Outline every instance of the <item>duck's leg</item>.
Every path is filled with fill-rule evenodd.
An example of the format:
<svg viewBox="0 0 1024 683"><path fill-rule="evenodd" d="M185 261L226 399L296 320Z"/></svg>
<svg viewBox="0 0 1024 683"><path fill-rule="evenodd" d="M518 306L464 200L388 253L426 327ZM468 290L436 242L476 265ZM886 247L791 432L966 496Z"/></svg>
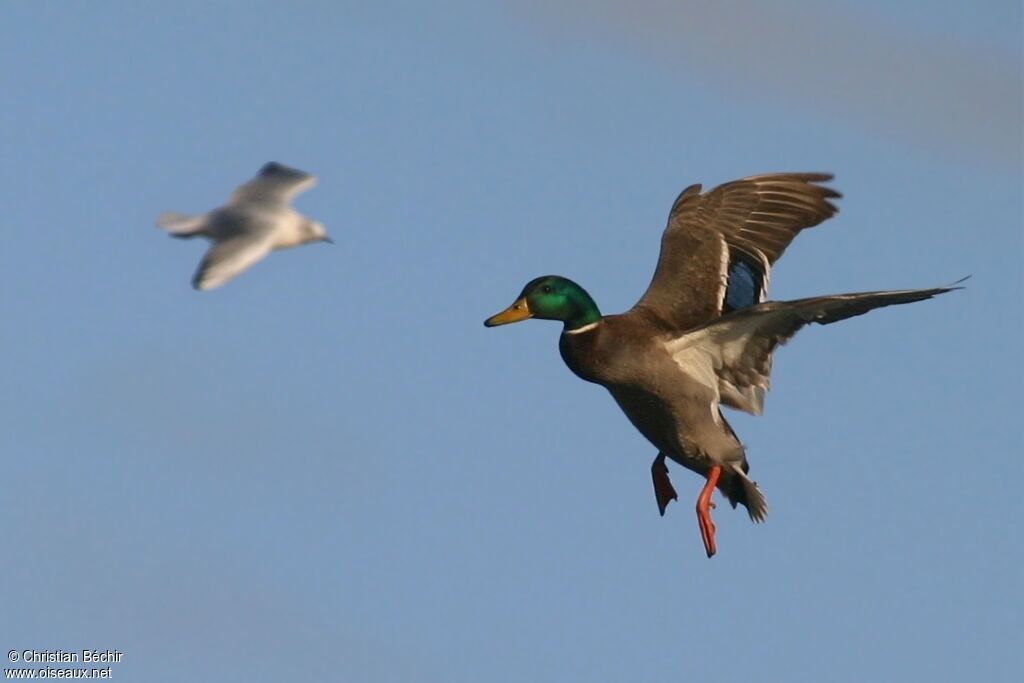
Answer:
<svg viewBox="0 0 1024 683"><path fill-rule="evenodd" d="M715 506L711 499L721 473L721 466L715 465L710 468L707 475L707 481L698 498L696 508L697 515L702 538L709 559L716 553L715 534L715 527L711 519L710 512Z"/></svg>
<svg viewBox="0 0 1024 683"><path fill-rule="evenodd" d="M667 506L671 500L677 500L678 496L668 477L668 471L665 461L665 457L664 453L659 453L652 463L651 469L653 482L659 512L663 517Z"/></svg>

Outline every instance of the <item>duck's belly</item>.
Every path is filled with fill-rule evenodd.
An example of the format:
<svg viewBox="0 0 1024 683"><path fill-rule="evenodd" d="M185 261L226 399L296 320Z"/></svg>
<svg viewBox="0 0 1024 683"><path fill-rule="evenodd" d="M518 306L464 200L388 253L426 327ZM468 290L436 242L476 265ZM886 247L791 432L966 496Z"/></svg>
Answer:
<svg viewBox="0 0 1024 683"><path fill-rule="evenodd" d="M649 389L629 387L608 387L611 394L632 424L663 454L679 464L705 476L712 465L742 465L745 461L744 449L710 398L677 390L666 395Z"/></svg>
<svg viewBox="0 0 1024 683"><path fill-rule="evenodd" d="M579 378L605 386L637 430L663 454L687 468L704 474L713 463L723 463L742 458L742 449L718 414L716 390L687 375L657 340L615 333L616 318L607 319L608 326L577 335L562 334L560 349L567 365Z"/></svg>
<svg viewBox="0 0 1024 683"><path fill-rule="evenodd" d="M701 471L707 469L707 459L694 449L688 448L681 436L681 431L687 427L681 423L681 418L666 400L653 393L638 389L616 387L609 390L616 402L633 425L653 446L673 460L689 468Z"/></svg>

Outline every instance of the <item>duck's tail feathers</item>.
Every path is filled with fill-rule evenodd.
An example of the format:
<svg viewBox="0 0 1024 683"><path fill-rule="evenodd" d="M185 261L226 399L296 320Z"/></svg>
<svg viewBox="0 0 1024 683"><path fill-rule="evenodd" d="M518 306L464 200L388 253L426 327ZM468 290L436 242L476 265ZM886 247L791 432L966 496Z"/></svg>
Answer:
<svg viewBox="0 0 1024 683"><path fill-rule="evenodd" d="M156 226L166 230L173 237L185 239L202 235L206 226L206 214L188 215L166 211L157 218Z"/></svg>
<svg viewBox="0 0 1024 683"><path fill-rule="evenodd" d="M747 467L745 462L743 466L737 464L732 466L734 476L728 478L728 487L724 492L734 509L738 504L744 504L752 521L756 523L762 522L767 518L768 508L766 499L755 482L750 479L746 472Z"/></svg>

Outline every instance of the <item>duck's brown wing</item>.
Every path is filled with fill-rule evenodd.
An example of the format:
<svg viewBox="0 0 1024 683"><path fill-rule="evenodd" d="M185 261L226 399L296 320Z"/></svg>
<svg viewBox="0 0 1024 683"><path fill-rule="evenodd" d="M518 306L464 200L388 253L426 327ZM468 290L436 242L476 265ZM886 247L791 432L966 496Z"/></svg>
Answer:
<svg viewBox="0 0 1024 683"><path fill-rule="evenodd" d="M753 176L724 184L702 195L700 184L684 189L674 203L662 238L660 256L651 284L633 310L674 329L682 331L716 318L731 308L727 291L731 275L750 289L745 306L762 301L766 293L771 266L801 230L818 224L836 213L837 209L829 200L839 198L839 193L820 184L831 179L833 175L822 173L780 173Z"/></svg>
<svg viewBox="0 0 1024 683"><path fill-rule="evenodd" d="M866 313L876 308L920 301L960 288L954 285L948 287L842 294L782 302L765 302L730 314L666 342L666 348L680 366L688 369L689 373L701 383L717 392L720 403L757 415L762 412L764 395L769 386L773 352L779 344L784 344L804 326L811 323L828 324Z"/></svg>

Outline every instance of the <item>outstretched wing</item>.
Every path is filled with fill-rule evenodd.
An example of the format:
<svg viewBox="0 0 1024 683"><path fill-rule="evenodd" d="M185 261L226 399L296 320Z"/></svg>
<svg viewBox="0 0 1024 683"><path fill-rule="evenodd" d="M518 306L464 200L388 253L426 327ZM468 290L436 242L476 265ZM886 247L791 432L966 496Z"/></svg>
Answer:
<svg viewBox="0 0 1024 683"><path fill-rule="evenodd" d="M827 324L866 313L876 308L925 300L960 287L951 286L938 288L845 294L805 299L787 302L767 302L737 311L666 342L666 346L673 357L691 376L708 385L716 382L721 404L757 415L762 412L764 395L769 387L772 353L778 345L786 342L808 323Z"/></svg>
<svg viewBox="0 0 1024 683"><path fill-rule="evenodd" d="M317 180L315 176L297 169L291 168L276 162L270 162L263 166L254 179L236 188L228 204L236 204L250 202L275 203L285 204L290 202L294 197L316 185Z"/></svg>
<svg viewBox="0 0 1024 683"><path fill-rule="evenodd" d="M220 286L252 266L271 251L272 241L266 231L242 234L216 242L206 252L193 277L192 284L196 290L209 290Z"/></svg>
<svg viewBox="0 0 1024 683"><path fill-rule="evenodd" d="M762 301L766 293L771 267L801 230L818 224L838 211L829 200L839 198L840 193L819 184L833 178L829 173L782 173L758 175L727 183L702 194L700 185L689 186L679 195L672 207L662 239L659 259L651 284L633 309L681 331L711 320L730 310ZM735 285L750 290L742 296L730 296L726 289Z"/></svg>

